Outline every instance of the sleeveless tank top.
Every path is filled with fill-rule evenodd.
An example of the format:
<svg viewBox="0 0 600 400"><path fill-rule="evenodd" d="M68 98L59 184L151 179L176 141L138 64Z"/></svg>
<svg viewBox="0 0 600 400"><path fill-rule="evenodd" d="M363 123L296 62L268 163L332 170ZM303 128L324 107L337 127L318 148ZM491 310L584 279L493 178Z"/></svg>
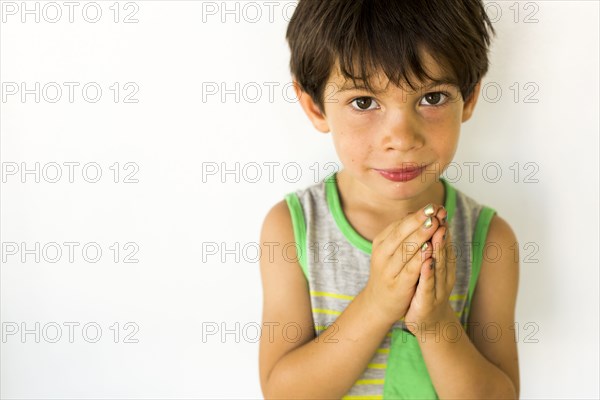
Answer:
<svg viewBox="0 0 600 400"><path fill-rule="evenodd" d="M370 271L370 262L372 243L360 235L350 224L342 211L335 172L322 181L307 188L288 193L285 197L291 215L299 262L307 281L316 337L330 326L367 283ZM432 383L419 347L419 339L410 333L402 318L392 326L362 374L343 398L348 399L438 399ZM444 205L448 213L447 219L456 260L456 278L449 302L466 331L471 301L480 269L487 232L495 210L480 204L452 186L446 179L440 177L445 189ZM456 337L458 333L456 327L447 332L448 337Z"/></svg>

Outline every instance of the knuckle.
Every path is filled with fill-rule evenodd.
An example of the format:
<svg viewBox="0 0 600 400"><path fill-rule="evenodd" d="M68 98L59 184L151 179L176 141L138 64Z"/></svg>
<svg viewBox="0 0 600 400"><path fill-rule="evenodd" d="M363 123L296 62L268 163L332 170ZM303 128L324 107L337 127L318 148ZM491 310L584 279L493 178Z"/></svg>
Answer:
<svg viewBox="0 0 600 400"><path fill-rule="evenodd" d="M408 241L403 241L401 245L401 251L408 257L412 257L416 252L419 248L421 244L412 240L406 240ZM406 259L402 261L408 261Z"/></svg>

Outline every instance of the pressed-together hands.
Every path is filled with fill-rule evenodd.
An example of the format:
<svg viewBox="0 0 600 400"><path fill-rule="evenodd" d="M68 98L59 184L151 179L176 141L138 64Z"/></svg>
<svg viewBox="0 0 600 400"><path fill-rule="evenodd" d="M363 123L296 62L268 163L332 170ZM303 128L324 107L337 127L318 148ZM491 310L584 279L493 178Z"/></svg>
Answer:
<svg viewBox="0 0 600 400"><path fill-rule="evenodd" d="M404 320L405 324L411 333L416 334L422 330L430 331L436 323L444 321L449 315L453 315L454 311L450 306L449 297L455 284L456 268L456 258L452 247L447 244L452 242L446 220L448 212L444 209L440 209L436 215L442 222L430 239L424 262L421 267L419 279L415 294L412 299Z"/></svg>
<svg viewBox="0 0 600 400"><path fill-rule="evenodd" d="M414 334L446 318L451 309L449 302L449 297L455 282L455 257L448 257L447 253L452 249L446 245L450 242L450 232L447 225L447 211L441 206L431 204L416 212L411 213L401 220L391 224L375 237L372 244L371 267L370 276L364 290L379 317L390 325L403 318L408 329Z"/></svg>

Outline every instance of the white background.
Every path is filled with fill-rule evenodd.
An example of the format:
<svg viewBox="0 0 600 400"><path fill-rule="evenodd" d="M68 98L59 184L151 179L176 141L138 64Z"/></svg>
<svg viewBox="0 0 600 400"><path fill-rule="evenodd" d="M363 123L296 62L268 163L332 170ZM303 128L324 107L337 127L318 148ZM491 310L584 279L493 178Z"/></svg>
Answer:
<svg viewBox="0 0 600 400"><path fill-rule="evenodd" d="M86 22L81 1L69 23L68 7L58 2L63 18L51 24L57 10L39 2L40 23L31 14L21 23L22 2L4 2L0 37L2 95L1 112L1 151L3 178L1 197L1 319L4 336L1 345L1 397L11 398L260 398L256 325L261 322L262 290L254 249L266 211L289 192L317 182L329 172L325 163L338 161L329 137L314 130L291 91L285 30L295 2L275 2L271 18L265 3L248 9L245 2L227 2L227 9L240 11L225 15L222 2L152 1L120 2L117 24L112 1L97 2L103 13L97 23ZM599 4L595 1L488 2L498 33L492 47L486 95L480 98L473 118L464 125L455 161L462 176L452 181L457 188L493 208L512 225L520 243L521 270L517 309L522 398L598 398L598 92ZM56 81L63 95L55 104L49 101L57 95L51 83L37 104L32 93L21 100L20 83L33 90L37 81L43 86ZM84 99L81 88L89 82L99 85L103 92L97 103ZM103 256L96 263L81 256L84 244L100 247ZM21 176L22 167L33 169L39 163L40 181L32 174ZM230 330L228 335L207 335L207 327ZM71 263L65 241L78 243ZM482 172L485 165L500 166L501 177L494 183L495 168ZM64 82L76 82L72 104ZM79 163L70 183L66 164ZM61 166L62 178L53 184L55 163ZM221 84L234 92L238 82L240 90L222 98ZM85 181L94 177L97 165L103 174L95 184ZM466 162L480 162L471 177ZM238 162L239 174L219 174L224 168L234 170ZM63 256L54 263L56 245L60 246ZM88 5L86 18L95 18L95 9ZM263 176L253 184L257 164ZM272 183L267 162L275 163ZM71 344L68 324L76 323ZM215 166L220 170L214 175L202 175ZM137 263L123 262L130 252ZM96 326L103 332L93 344ZM53 343L58 325L63 335ZM39 243L40 251L23 254ZM115 81L121 89L115 103ZM122 22L129 14L137 23ZM19 93L8 94L15 83ZM214 84L219 93L207 94ZM83 164L92 166L82 175ZM22 338L22 328L32 331Z"/></svg>

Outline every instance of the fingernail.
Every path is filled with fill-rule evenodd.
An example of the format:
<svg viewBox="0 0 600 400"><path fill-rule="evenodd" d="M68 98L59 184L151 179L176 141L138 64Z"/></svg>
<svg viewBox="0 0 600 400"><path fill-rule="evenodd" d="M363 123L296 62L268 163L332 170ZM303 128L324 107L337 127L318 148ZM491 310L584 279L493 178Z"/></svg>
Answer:
<svg viewBox="0 0 600 400"><path fill-rule="evenodd" d="M432 261L430 265L430 269L433 269L435 266L436 262L435 258L432 258Z"/></svg>
<svg viewBox="0 0 600 400"><path fill-rule="evenodd" d="M432 204L428 204L424 209L424 212L426 216L430 216L433 215L435 210Z"/></svg>
<svg viewBox="0 0 600 400"><path fill-rule="evenodd" d="M431 227L433 223L432 222L432 218L430 217L428 217L425 221L423 225L426 229L427 228Z"/></svg>
<svg viewBox="0 0 600 400"><path fill-rule="evenodd" d="M446 232L445 232L442 238L444 241L446 238Z"/></svg>
<svg viewBox="0 0 600 400"><path fill-rule="evenodd" d="M441 223L444 224L446 222L446 218L448 217L444 216L441 220Z"/></svg>
<svg viewBox="0 0 600 400"><path fill-rule="evenodd" d="M421 251L424 251L422 252L427 251L425 250L429 247L427 242L425 242L421 247Z"/></svg>

